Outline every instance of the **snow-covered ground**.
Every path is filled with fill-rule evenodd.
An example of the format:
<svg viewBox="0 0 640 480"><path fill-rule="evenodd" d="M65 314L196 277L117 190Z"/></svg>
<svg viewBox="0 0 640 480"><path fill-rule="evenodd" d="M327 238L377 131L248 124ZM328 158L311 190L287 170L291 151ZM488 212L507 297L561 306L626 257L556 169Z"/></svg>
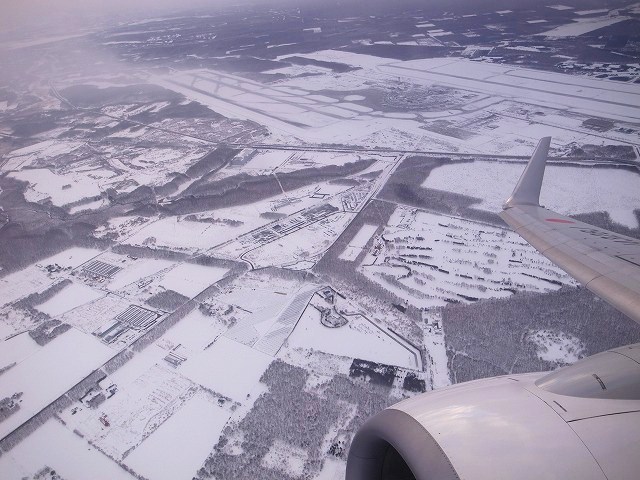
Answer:
<svg viewBox="0 0 640 480"><path fill-rule="evenodd" d="M550 330L537 330L529 332L527 338L536 345L539 358L551 362L556 362L562 365L565 365L574 363L584 356L585 348L581 341L577 338L571 335L562 332Z"/></svg>
<svg viewBox="0 0 640 480"><path fill-rule="evenodd" d="M354 261L361 252L365 246L377 229L377 225L372 225L364 224L349 243L343 252L339 257L341 260Z"/></svg>
<svg viewBox="0 0 640 480"><path fill-rule="evenodd" d="M39 267L33 265L24 269L6 276L0 279L0 290L2 294L0 297L0 304L4 305L8 304L33 293L41 292L55 282Z"/></svg>
<svg viewBox="0 0 640 480"><path fill-rule="evenodd" d="M91 334L104 324L125 310L130 304L129 300L113 294L108 294L89 303L83 304L61 315L58 319L88 334Z"/></svg>
<svg viewBox="0 0 640 480"><path fill-rule="evenodd" d="M229 269L217 267L205 266L187 263L183 263L172 269L164 275L159 285L168 290L172 290L191 299L212 284L222 279Z"/></svg>
<svg viewBox="0 0 640 480"><path fill-rule="evenodd" d="M209 389L239 402L243 402L251 391L273 359L272 357L221 335L213 345L198 354L192 356L179 368L179 372L193 381Z"/></svg>
<svg viewBox="0 0 640 480"><path fill-rule="evenodd" d="M379 326L371 320L361 315L347 315L348 323L342 327L330 328L322 324L320 311L311 304L305 311L294 331L287 340L288 347L295 349L301 348L313 351L316 350L334 355L355 358L413 369L418 368L418 360L416 356L416 351L383 326Z"/></svg>
<svg viewBox="0 0 640 480"><path fill-rule="evenodd" d="M302 448L287 444L280 440L275 440L269 449L266 455L262 458L261 463L264 467L279 471L294 478L302 475L304 471L304 466L308 457L308 452Z"/></svg>
<svg viewBox="0 0 640 480"><path fill-rule="evenodd" d="M55 317L79 306L97 299L103 296L103 292L97 291L85 285L74 282L61 290L53 297L47 301L37 306L38 310L51 316Z"/></svg>
<svg viewBox="0 0 640 480"><path fill-rule="evenodd" d="M288 77L272 84L263 84L220 72L204 70L177 73L153 79L159 84L179 92L230 117L255 121L267 126L273 134L272 140L286 143L313 142L405 149L418 148L487 153L524 154L529 143L521 147L519 139L521 135L539 138L539 131L545 127L548 133L566 133L572 116L584 120L593 116L636 122L640 116L636 103L620 100L635 97L637 93L632 85L604 80L475 61L464 58L437 58L402 61L343 51L324 50L298 55L313 60L344 63L360 69L345 73L324 72L308 66L295 66L294 71L280 70ZM381 111L370 108L366 97L355 92L397 81L398 77L412 88L439 86L455 89L452 99L467 98L471 95L489 96L492 103L511 101L527 108L548 108L558 113L561 119L550 122L544 117L529 115L524 128L512 125L513 114L466 101L462 109L453 107L418 107L412 111L397 111L392 107ZM473 126L467 139L423 124L430 119L440 119ZM497 115L490 129L482 127L482 119L474 120L475 112L486 113L494 110ZM601 141L587 129L579 128L577 136L592 143ZM634 141L629 135L613 130L606 135L628 143ZM449 31L434 29L430 36L449 35ZM575 25L580 25L593 19L580 19ZM311 75L299 75L305 68ZM279 160L274 155L272 167Z"/></svg>
<svg viewBox="0 0 640 480"><path fill-rule="evenodd" d="M27 332L22 333L0 341L0 369L6 368L13 364L16 364L33 354L40 348L34 340L29 336Z"/></svg>
<svg viewBox="0 0 640 480"><path fill-rule="evenodd" d="M449 301L472 302L478 299L508 297L516 290L539 291L555 290L564 285L575 285L574 281L560 269L542 257L516 234L508 230L459 218L429 213L405 207L397 207L382 235L383 245L374 245L360 267L366 276L415 306L427 308L446 305Z"/></svg>
<svg viewBox="0 0 640 480"><path fill-rule="evenodd" d="M0 424L0 436L5 436L56 399L114 355L113 351L91 336L72 328L26 358L0 376L0 398L10 397L16 393L22 392L20 408Z"/></svg>
<svg viewBox="0 0 640 480"><path fill-rule="evenodd" d="M605 16L603 17L599 17L579 18L568 24L560 26L540 34L549 37L572 37L577 36L624 21L629 19L631 17L619 16ZM581 12L575 12L579 14Z"/></svg>
<svg viewBox="0 0 640 480"><path fill-rule="evenodd" d="M122 391L118 392L96 409L86 408L72 416L66 415L66 420L69 425L78 430L88 439L112 457L120 460L124 458L154 432L191 397L196 393L197 387L191 382L168 367L154 365Z"/></svg>
<svg viewBox="0 0 640 480"><path fill-rule="evenodd" d="M58 265L64 268L76 268L86 262L98 256L101 252L100 250L78 247L73 247L38 262L39 265Z"/></svg>
<svg viewBox="0 0 640 480"><path fill-rule="evenodd" d="M541 194L541 204L562 214L574 214L607 211L614 221L630 228L638 228L638 221L633 212L640 206L640 175L624 170L616 169L558 166L551 164L547 168ZM502 205L509 196L523 170L523 164L480 161L469 163L444 165L433 170L423 185L423 187L453 192L482 200L476 207L487 211L498 212L502 210Z"/></svg>
<svg viewBox="0 0 640 480"><path fill-rule="evenodd" d="M223 323L218 315L205 315L199 309L195 309L183 319L164 334L162 338L162 345L172 349L180 346L184 355L188 357L191 353L201 352L226 330L227 326Z"/></svg>
<svg viewBox="0 0 640 480"><path fill-rule="evenodd" d="M139 281L147 277L155 275L164 270L171 268L175 264L167 260L147 258L139 258L132 261L128 259L123 269L116 273L106 286L112 291L117 291L131 284ZM105 263L114 264L120 266L121 262L112 262L110 257L100 257Z"/></svg>
<svg viewBox="0 0 640 480"><path fill-rule="evenodd" d="M81 142L52 139L39 142L32 145L11 151L7 156L9 157L8 161L3 165L2 170L16 170L20 168L29 166L33 160L45 159L65 154L69 154L84 144Z"/></svg>
<svg viewBox="0 0 640 480"><path fill-rule="evenodd" d="M450 385L451 381L448 369L448 359L441 318L441 314L436 311L432 311L426 319L427 325L422 327L424 334L424 344L430 360L427 364L429 370L430 386L434 389Z"/></svg>
<svg viewBox="0 0 640 480"><path fill-rule="evenodd" d="M223 428L232 413L228 405L218 405L207 392L200 391L191 398L126 458L126 464L149 479L162 480L186 479L194 476L201 465L203 460L210 453L220 437Z"/></svg>
<svg viewBox="0 0 640 480"><path fill-rule="evenodd" d="M10 479L18 479L38 473L44 467L49 467L65 480L85 480L90 478L97 480L132 480L136 478L96 449L90 447L86 440L64 427L61 423L54 419L50 419L9 452L5 452L0 458L0 468L3 478Z"/></svg>
<svg viewBox="0 0 640 480"><path fill-rule="evenodd" d="M11 173L10 176L19 180L28 182L29 186L25 193L26 200L33 202L38 202L50 199L54 205L63 206L86 198L97 197L107 188L107 181L114 175L110 172L91 171L93 178L89 178L86 174L74 172L62 175L54 173L46 169L30 169ZM97 176L103 177L98 180Z"/></svg>

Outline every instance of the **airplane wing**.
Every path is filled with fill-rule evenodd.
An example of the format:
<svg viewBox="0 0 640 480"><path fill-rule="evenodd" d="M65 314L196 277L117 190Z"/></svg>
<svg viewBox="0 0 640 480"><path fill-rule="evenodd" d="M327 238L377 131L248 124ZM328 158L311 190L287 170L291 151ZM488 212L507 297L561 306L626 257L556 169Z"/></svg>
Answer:
<svg viewBox="0 0 640 480"><path fill-rule="evenodd" d="M539 199L551 137L541 139L536 149L511 196L505 204L500 216L509 226L546 257L584 285L588 289L640 324L640 241L633 238L608 231L558 214L539 205Z"/></svg>
<svg viewBox="0 0 640 480"><path fill-rule="evenodd" d="M636 478L640 465L637 447L640 443L640 388L640 343L600 353L549 373L512 374L453 385L407 399L386 409L371 418L358 430L350 445L346 471L346 480L381 480L393 478L412 480L517 478L536 480L540 478L574 478L598 480ZM543 138L500 215L510 226L542 253L584 284L592 291L640 323L640 242L555 213L540 206L539 197L551 138Z"/></svg>

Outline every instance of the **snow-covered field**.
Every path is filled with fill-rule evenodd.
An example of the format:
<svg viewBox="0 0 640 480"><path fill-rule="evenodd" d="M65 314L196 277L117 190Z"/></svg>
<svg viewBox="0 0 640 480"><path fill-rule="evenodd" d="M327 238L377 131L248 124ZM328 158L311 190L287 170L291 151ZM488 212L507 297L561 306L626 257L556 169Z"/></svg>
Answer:
<svg viewBox="0 0 640 480"><path fill-rule="evenodd" d="M59 317L60 320L88 334L91 334L104 324L126 309L131 304L128 300L116 295L110 294L79 306L65 313Z"/></svg>
<svg viewBox="0 0 640 480"><path fill-rule="evenodd" d="M205 315L199 309L195 309L177 324L167 331L162 338L162 345L172 349L180 346L182 354L187 357L192 353L201 352L226 330L227 326L223 323L218 315Z"/></svg>
<svg viewBox="0 0 640 480"><path fill-rule="evenodd" d="M633 228L638 228L638 221L633 212L640 206L640 175L624 170L617 169L558 166L551 164L547 168L541 194L541 204L562 214L574 214L607 211L614 222ZM523 169L523 164L477 161L470 163L445 165L432 170L423 187L448 191L477 198L482 201L475 207L495 213L501 211L503 203L509 196Z"/></svg>
<svg viewBox="0 0 640 480"><path fill-rule="evenodd" d="M79 306L97 299L103 296L103 292L97 291L85 285L76 283L72 283L64 288L53 297L44 303L37 306L37 309L53 317L55 317Z"/></svg>
<svg viewBox="0 0 640 480"><path fill-rule="evenodd" d="M472 302L479 299L507 297L517 290L533 291L537 292L555 290L564 285L575 285L574 281L560 269L542 257L516 234L510 231L460 218L428 213L404 207L397 207L382 235L385 241L381 250L374 246L360 267L367 277L414 305L427 308L446 305L449 301Z"/></svg>
<svg viewBox="0 0 640 480"><path fill-rule="evenodd" d="M64 268L69 268L73 269L92 259L100 254L101 250L77 247L73 247L38 262L39 265L58 265Z"/></svg>
<svg viewBox="0 0 640 480"><path fill-rule="evenodd" d="M29 336L27 332L22 333L0 341L0 369L10 366L11 364L18 363L36 352L40 348L34 340Z"/></svg>
<svg viewBox="0 0 640 480"><path fill-rule="evenodd" d="M192 478L201 465L204 458L209 454L221 435L223 427L232 414L228 405L218 405L207 392L200 391L191 398L126 458L126 464L149 479L168 480Z"/></svg>
<svg viewBox="0 0 640 480"><path fill-rule="evenodd" d="M0 376L0 398L10 397L16 393L22 392L20 408L0 424L0 436L5 436L56 399L114 355L113 351L91 336L72 328L26 358Z"/></svg>
<svg viewBox="0 0 640 480"><path fill-rule="evenodd" d="M8 275L0 279L0 291L2 291L2 295L0 298L0 304L4 305L15 301L27 295L45 290L53 281L42 269L32 265L20 271Z"/></svg>
<svg viewBox="0 0 640 480"><path fill-rule="evenodd" d="M298 477L304 473L304 466L308 456L308 452L302 448L287 444L279 440L275 440L260 463L267 468L273 469L294 477Z"/></svg>
<svg viewBox="0 0 640 480"><path fill-rule="evenodd" d="M527 338L537 346L539 358L550 362L556 362L562 365L570 364L574 363L584 356L584 346L579 339L563 332L548 330L538 330L530 332Z"/></svg>
<svg viewBox="0 0 640 480"><path fill-rule="evenodd" d="M120 290L126 286L157 274L172 267L174 263L167 260L147 258L140 258L133 260L127 259L123 269L117 272L107 284L108 288L112 291ZM108 257L100 257L107 263L120 265L120 262L108 262L112 259Z"/></svg>
<svg viewBox="0 0 640 480"><path fill-rule="evenodd" d="M74 426L96 445L114 458L123 459L159 427L189 399L196 393L197 387L191 382L172 370L156 364L130 384L128 388L110 398L97 409L86 408L75 414L73 421L77 422Z"/></svg>
<svg viewBox="0 0 640 480"><path fill-rule="evenodd" d="M158 83L235 118L252 120L269 126L270 130L285 142L334 142L371 147L414 148L422 144L431 149L436 145L444 150L489 153L525 154L526 147L518 151L518 135L525 134L536 138L541 127L551 125L544 118L529 116L526 130L509 124L510 117L497 118L498 127L475 132L470 139L462 139L427 128L420 128L424 119L441 118L468 125L473 124L473 112L482 112L485 106L468 101L464 109L446 108L441 111L420 108L413 111L375 111L367 106L367 98L362 95L341 95L341 91L354 92L368 88L372 81L380 85L399 78L415 87L442 85L460 90L456 95L471 94L489 96L492 101L514 101L521 105L548 107L562 115L562 120L552 123L552 130L563 132L571 120L566 111L584 119L594 115L615 119L637 121L640 112L633 102L620 102L620 98L637 95L632 86L616 82L479 62L461 58L440 58L400 61L343 51L325 50L299 55L314 60L343 63L361 69L338 75L313 69L313 76L299 76L300 70L308 67L296 66L291 75L272 86L213 71L184 72L164 78L157 78ZM275 154L265 165L274 168L281 157ZM610 135L630 141L630 137L612 131ZM591 132L582 130L582 137L589 138ZM450 33L442 30L431 35L444 35ZM580 25L591 18L578 20ZM222 95L226 88L230 96Z"/></svg>
<svg viewBox="0 0 640 480"><path fill-rule="evenodd" d="M192 356L179 368L179 372L196 383L215 392L226 396L238 402L243 402L253 389L264 372L273 359L272 357L221 335L209 348L197 354Z"/></svg>
<svg viewBox="0 0 640 480"><path fill-rule="evenodd" d="M222 279L228 270L223 268L197 265L195 264L184 263L177 266L164 275L159 285L168 290L172 290L187 297L192 298L212 284Z"/></svg>
<svg viewBox="0 0 640 480"><path fill-rule="evenodd" d="M310 305L305 311L296 328L287 341L289 348L301 348L313 351L317 350L334 355L355 358L413 369L417 369L415 352L399 342L397 336L383 327L378 326L370 320L360 315L351 315L347 317L349 322L344 326L336 328L329 328L322 325L320 312Z"/></svg>
<svg viewBox="0 0 640 480"><path fill-rule="evenodd" d="M32 145L11 151L8 155L9 159L3 166L2 170L8 171L30 166L32 161L42 159L54 157L59 155L68 154L72 152L84 144L81 142L52 139L39 142Z"/></svg>
<svg viewBox="0 0 640 480"><path fill-rule="evenodd" d="M356 215L351 213L337 213L326 219L308 226L258 248L252 249L241 256L241 258L250 262L256 267L277 266L285 266L294 265L302 261L311 262L306 268L310 268L335 241Z"/></svg>
<svg viewBox="0 0 640 480"><path fill-rule="evenodd" d="M66 480L85 480L90 478L97 480L132 480L136 478L96 449L90 447L87 441L64 427L61 423L54 419L50 419L11 451L3 454L0 458L0 468L3 478L10 479L19 479L29 475L35 475L44 467L49 467Z"/></svg>
<svg viewBox="0 0 640 480"><path fill-rule="evenodd" d="M368 225L364 224L349 243L343 252L339 257L341 260L354 261L361 252L365 246L377 229L377 225Z"/></svg>
<svg viewBox="0 0 640 480"><path fill-rule="evenodd" d="M209 218L213 221L198 221L188 220L183 217L167 217L149 224L125 240L126 244L170 249L183 252L194 253L200 251L204 251L234 238L261 225L268 223L270 220L260 217L256 211L238 207L234 208L217 209Z"/></svg>
<svg viewBox="0 0 640 480"><path fill-rule="evenodd" d="M568 24L560 26L540 34L549 37L570 37L582 35L629 19L629 17L621 16L606 16L602 17L597 17L579 18ZM579 14L581 12L575 12Z"/></svg>
<svg viewBox="0 0 640 480"><path fill-rule="evenodd" d="M40 202L48 199L57 206L63 206L87 198L98 197L107 187L108 181L114 174L106 171L101 172L95 171L91 172L91 177L84 173L70 173L62 175L54 173L46 169L29 169L9 174L15 179L30 183L25 195L30 202Z"/></svg>

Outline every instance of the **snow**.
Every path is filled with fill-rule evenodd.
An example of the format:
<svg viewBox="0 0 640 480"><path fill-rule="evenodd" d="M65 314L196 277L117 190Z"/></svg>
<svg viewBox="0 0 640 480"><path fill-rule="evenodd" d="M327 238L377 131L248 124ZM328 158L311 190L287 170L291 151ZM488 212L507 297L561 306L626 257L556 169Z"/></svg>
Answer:
<svg viewBox="0 0 640 480"><path fill-rule="evenodd" d="M324 459L322 469L319 474L315 478L315 480L342 480L345 478L346 470L346 462L333 458L329 457Z"/></svg>
<svg viewBox="0 0 640 480"><path fill-rule="evenodd" d="M4 452L0 459L0 471L5 479L17 479L36 474L43 466L48 466L54 470L65 480L132 480L136 478L100 452L90 447L86 441L66 428L58 421L50 419L8 452Z"/></svg>
<svg viewBox="0 0 640 480"><path fill-rule="evenodd" d="M446 345L442 328L441 313L437 311L432 311L428 314L431 318L426 319L431 325L422 326L424 333L424 347L429 356L430 360L427 365L431 386L434 389L450 385L451 381L448 368L448 358L446 349ZM438 322L438 328L434 324L434 320Z"/></svg>
<svg viewBox="0 0 640 480"><path fill-rule="evenodd" d="M361 315L348 315L348 324L337 328L330 328L322 325L320 312L314 306L309 306L305 311L287 342L289 347L294 349L299 348L310 350L317 350L334 355L355 358L413 369L417 368L415 354L408 346L400 342L397 336Z"/></svg>
<svg viewBox="0 0 640 480"><path fill-rule="evenodd" d="M147 225L126 239L125 243L133 245L147 245L151 247L165 248L185 252L195 253L199 251L205 251L213 247L245 233L259 226L269 222L269 220L259 217L259 213L255 212L249 205L244 207L218 209L214 212L210 212L210 218L218 221L214 223L205 221L191 221L178 216L164 218Z"/></svg>
<svg viewBox="0 0 640 480"><path fill-rule="evenodd" d="M166 260L139 258L133 262L133 265L128 265L114 275L107 287L112 291L116 291L142 279L156 274L159 272L172 266L173 262Z"/></svg>
<svg viewBox="0 0 640 480"><path fill-rule="evenodd" d="M585 348L582 342L578 338L560 331L546 330L530 331L527 337L536 345L539 358L546 361L555 362L562 364L573 364L585 355Z"/></svg>
<svg viewBox="0 0 640 480"><path fill-rule="evenodd" d="M438 30L436 31L429 31L429 35L433 37L438 37L452 35L453 33L449 31L446 31Z"/></svg>
<svg viewBox="0 0 640 480"><path fill-rule="evenodd" d="M377 71L393 78L402 77L417 84L430 85L436 82L471 91L556 108L565 107L573 111L615 119L637 121L640 111L637 105L620 105L622 95L629 93L636 93L630 85L596 79L578 78L565 74L546 72L539 73L533 70L480 62L462 58L434 58L397 62L389 62L377 66ZM578 82L582 88L575 89ZM602 88L605 82L607 88Z"/></svg>
<svg viewBox="0 0 640 480"><path fill-rule="evenodd" d="M374 234L377 229L377 225L364 224L360 229L339 257L341 260L354 261Z"/></svg>
<svg viewBox="0 0 640 480"><path fill-rule="evenodd" d="M0 423L0 438L5 436L56 399L114 355L113 351L91 336L72 328L55 339L10 369L0 376L0 398L9 397L17 392L23 392L19 410Z"/></svg>
<svg viewBox="0 0 640 480"><path fill-rule="evenodd" d="M194 309L184 318L165 333L162 338L162 344L174 349L177 346L181 346L187 357L192 352L201 352L219 336L226 330L226 325L220 320L218 315L208 315L204 314L198 309Z"/></svg>
<svg viewBox="0 0 640 480"><path fill-rule="evenodd" d="M288 151L274 150L261 150L254 156L243 166L243 170L248 169L265 170L269 171L273 170L287 162L292 157L292 153Z"/></svg>
<svg viewBox="0 0 640 480"><path fill-rule="evenodd" d="M30 169L11 173L10 176L18 180L29 182L29 186L25 192L25 198L29 201L34 202L38 202L50 199L53 204L59 206L63 206L86 198L99 196L103 190L98 181L89 179L84 173L73 173L62 175L54 173L47 169Z"/></svg>
<svg viewBox="0 0 640 480"><path fill-rule="evenodd" d="M277 57L277 60L285 59L288 57L295 56L314 59L324 61L343 63L356 67L370 67L388 63L390 60L383 58L371 55L357 54L353 54L349 52L336 50L322 50L307 54L286 55L281 57Z"/></svg>
<svg viewBox="0 0 640 480"><path fill-rule="evenodd" d="M545 32L538 34L549 37L570 37L582 35L629 19L631 17L618 16L614 17L604 16L606 17L601 17L577 19L572 23L560 26Z"/></svg>
<svg viewBox="0 0 640 480"><path fill-rule="evenodd" d="M95 444L114 458L122 459L151 435L189 399L196 393L197 387L172 369L157 365L152 367L140 377L106 401L97 410L86 409L73 417L66 416L66 422L78 422L75 427ZM111 424L106 428L100 420L101 415Z"/></svg>
<svg viewBox="0 0 640 480"><path fill-rule="evenodd" d="M25 332L0 341L0 369L4 368L14 363L18 363L36 352L40 348L36 342L29 336L27 332Z"/></svg>
<svg viewBox="0 0 640 480"><path fill-rule="evenodd" d="M153 344L141 351L135 353L135 356L101 382L101 386L107 387L113 384L117 385L119 391L124 391L128 386L141 377L148 371L157 364L161 362L168 352L164 349L155 344Z"/></svg>
<svg viewBox="0 0 640 480"><path fill-rule="evenodd" d="M85 304L102 297L105 293L97 291L86 285L76 283L72 283L61 290L53 297L35 308L40 311L54 317L73 309L81 305Z"/></svg>
<svg viewBox="0 0 640 480"><path fill-rule="evenodd" d="M180 294L190 298L194 297L209 286L222 279L229 269L217 267L205 266L187 263L183 263L174 268L164 275L159 285L168 290L172 290Z"/></svg>
<svg viewBox="0 0 640 480"><path fill-rule="evenodd" d="M614 222L633 228L638 228L638 221L633 212L640 204L640 176L620 169L587 168L564 166L558 166L551 164L547 168L541 194L541 204L563 215L607 211ZM472 163L446 165L433 170L423 185L426 188L448 191L480 199L481 203L475 207L488 211L497 212L502 211L502 205L511 193L523 170L525 164L516 164L496 162L476 161Z"/></svg>
<svg viewBox="0 0 640 480"><path fill-rule="evenodd" d="M126 309L130 304L129 300L113 294L108 295L80 306L63 314L59 319L63 322L71 325L79 329L88 334L92 333L105 323Z"/></svg>
<svg viewBox="0 0 640 480"><path fill-rule="evenodd" d="M55 139L50 139L29 146L14 150L8 153L7 157L27 157L25 158L21 158L22 161L30 161L36 159L43 159L65 154L68 154L83 145L83 142L71 141L63 141Z"/></svg>
<svg viewBox="0 0 640 480"><path fill-rule="evenodd" d="M509 297L513 290L541 292L555 290L564 284L576 284L563 271L541 256L515 233L480 222L429 213L405 207L397 207L382 235L385 241L374 244L364 260L360 268L367 277L418 308L428 308L446 305L448 300L454 299L461 302L471 302L475 299Z"/></svg>
<svg viewBox="0 0 640 480"><path fill-rule="evenodd" d="M25 296L38 292L44 291L47 287L53 283L51 279L44 271L37 267L32 265L22 270L10 274L0 279L0 305L11 303Z"/></svg>
<svg viewBox="0 0 640 480"><path fill-rule="evenodd" d="M605 13L609 12L609 10L604 8L600 9L596 9L586 10L576 11L575 13L578 15L589 15L601 13Z"/></svg>
<svg viewBox="0 0 640 480"><path fill-rule="evenodd" d="M88 211L97 210L103 207L108 205L108 201L102 197L101 199L79 205L70 208L69 211L70 214L74 215L74 214Z"/></svg>
<svg viewBox="0 0 640 480"><path fill-rule="evenodd" d="M212 346L188 359L179 369L180 373L206 388L231 398L236 401L244 401L273 359L272 357L226 337L219 337Z"/></svg>
<svg viewBox="0 0 640 480"><path fill-rule="evenodd" d="M312 223L289 234L256 248L249 250L242 254L242 259L250 262L254 267L281 266L296 264L301 261L316 261L335 241L356 215L353 213L336 212L318 223Z"/></svg>
<svg viewBox="0 0 640 480"><path fill-rule="evenodd" d="M70 268L74 269L99 255L101 252L100 250L77 247L73 247L48 258L39 261L39 265L52 265L56 264L64 268Z"/></svg>
<svg viewBox="0 0 640 480"><path fill-rule="evenodd" d="M147 478L161 480L168 480L192 478L210 453L217 442L227 421L231 414L230 410L213 403L207 394L202 392L197 394L189 400L126 458L126 464Z"/></svg>
<svg viewBox="0 0 640 480"><path fill-rule="evenodd" d="M300 477L304 471L304 466L308 457L308 451L294 445L288 444L276 438L269 449L269 450L262 459L261 464L263 467L279 471L291 477Z"/></svg>

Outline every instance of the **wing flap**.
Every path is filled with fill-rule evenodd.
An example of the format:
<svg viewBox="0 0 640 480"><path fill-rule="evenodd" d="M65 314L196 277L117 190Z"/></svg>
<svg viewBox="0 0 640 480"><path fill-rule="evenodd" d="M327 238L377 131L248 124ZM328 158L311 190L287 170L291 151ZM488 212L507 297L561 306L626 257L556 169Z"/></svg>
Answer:
<svg viewBox="0 0 640 480"><path fill-rule="evenodd" d="M637 288L630 288L619 282L620 278L616 279L616 275L610 275L597 278L587 284L587 288L595 294L602 298L612 305L617 309L640 324L640 293Z"/></svg>

